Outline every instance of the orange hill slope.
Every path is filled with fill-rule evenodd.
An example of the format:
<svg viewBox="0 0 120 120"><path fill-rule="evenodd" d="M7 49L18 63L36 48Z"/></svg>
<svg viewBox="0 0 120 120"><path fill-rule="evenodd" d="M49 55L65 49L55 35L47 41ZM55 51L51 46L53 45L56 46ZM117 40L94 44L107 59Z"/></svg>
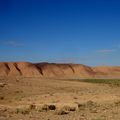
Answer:
<svg viewBox="0 0 120 120"><path fill-rule="evenodd" d="M15 77L19 76L28 77L45 77L49 78L53 77L55 78L59 77L64 78L120 78L120 67L115 66L113 67L111 66L91 67L80 64L66 64L48 63L37 63L23 62L0 62L0 76L10 76Z"/></svg>

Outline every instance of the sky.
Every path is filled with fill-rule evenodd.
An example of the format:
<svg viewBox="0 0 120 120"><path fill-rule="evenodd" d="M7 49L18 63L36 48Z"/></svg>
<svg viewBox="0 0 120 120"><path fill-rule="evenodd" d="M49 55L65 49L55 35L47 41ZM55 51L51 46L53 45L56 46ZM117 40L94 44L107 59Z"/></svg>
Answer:
<svg viewBox="0 0 120 120"><path fill-rule="evenodd" d="M92 66L103 65L109 65L120 66L120 1L118 0L58 0L0 0L0 61L18 61L41 62L45 62L68 63L77 63L84 64Z"/></svg>

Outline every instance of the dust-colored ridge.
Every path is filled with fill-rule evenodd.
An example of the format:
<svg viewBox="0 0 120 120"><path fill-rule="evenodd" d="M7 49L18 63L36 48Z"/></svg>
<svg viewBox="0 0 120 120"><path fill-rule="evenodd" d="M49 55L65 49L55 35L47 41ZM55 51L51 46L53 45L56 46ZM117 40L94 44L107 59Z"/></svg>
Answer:
<svg viewBox="0 0 120 120"><path fill-rule="evenodd" d="M0 62L0 76L7 76L9 74L10 70L10 69L7 62Z"/></svg>
<svg viewBox="0 0 120 120"><path fill-rule="evenodd" d="M20 70L20 69L17 64L18 63L14 63L14 65L17 70L17 72L18 70L21 76L22 74L22 70Z"/></svg>
<svg viewBox="0 0 120 120"><path fill-rule="evenodd" d="M100 66L92 67L80 64L75 64L67 63L69 64L59 63L39 63L21 62L0 62L0 76L15 76L32 77L48 77L48 78L52 77L56 77L71 78L71 77L78 78L112 78L120 78L120 66Z"/></svg>

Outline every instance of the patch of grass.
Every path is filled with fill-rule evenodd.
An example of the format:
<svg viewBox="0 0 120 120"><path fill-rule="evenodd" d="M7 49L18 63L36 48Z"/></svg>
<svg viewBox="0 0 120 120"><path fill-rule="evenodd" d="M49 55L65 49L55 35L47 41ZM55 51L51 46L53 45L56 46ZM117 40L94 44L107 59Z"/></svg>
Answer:
<svg viewBox="0 0 120 120"><path fill-rule="evenodd" d="M85 79L83 80L79 80L82 82L94 83L103 84L107 84L111 86L118 86L119 88L120 84L120 79Z"/></svg>

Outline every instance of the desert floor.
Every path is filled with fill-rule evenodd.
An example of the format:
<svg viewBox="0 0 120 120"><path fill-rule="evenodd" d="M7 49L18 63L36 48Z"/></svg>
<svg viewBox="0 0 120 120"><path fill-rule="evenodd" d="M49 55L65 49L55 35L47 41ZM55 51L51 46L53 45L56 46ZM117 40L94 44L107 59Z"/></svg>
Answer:
<svg viewBox="0 0 120 120"><path fill-rule="evenodd" d="M118 86L113 86L105 84L99 84L83 82L80 80L68 80L54 79L32 78L2 78L1 76L0 81L0 120L120 120L120 87Z"/></svg>

